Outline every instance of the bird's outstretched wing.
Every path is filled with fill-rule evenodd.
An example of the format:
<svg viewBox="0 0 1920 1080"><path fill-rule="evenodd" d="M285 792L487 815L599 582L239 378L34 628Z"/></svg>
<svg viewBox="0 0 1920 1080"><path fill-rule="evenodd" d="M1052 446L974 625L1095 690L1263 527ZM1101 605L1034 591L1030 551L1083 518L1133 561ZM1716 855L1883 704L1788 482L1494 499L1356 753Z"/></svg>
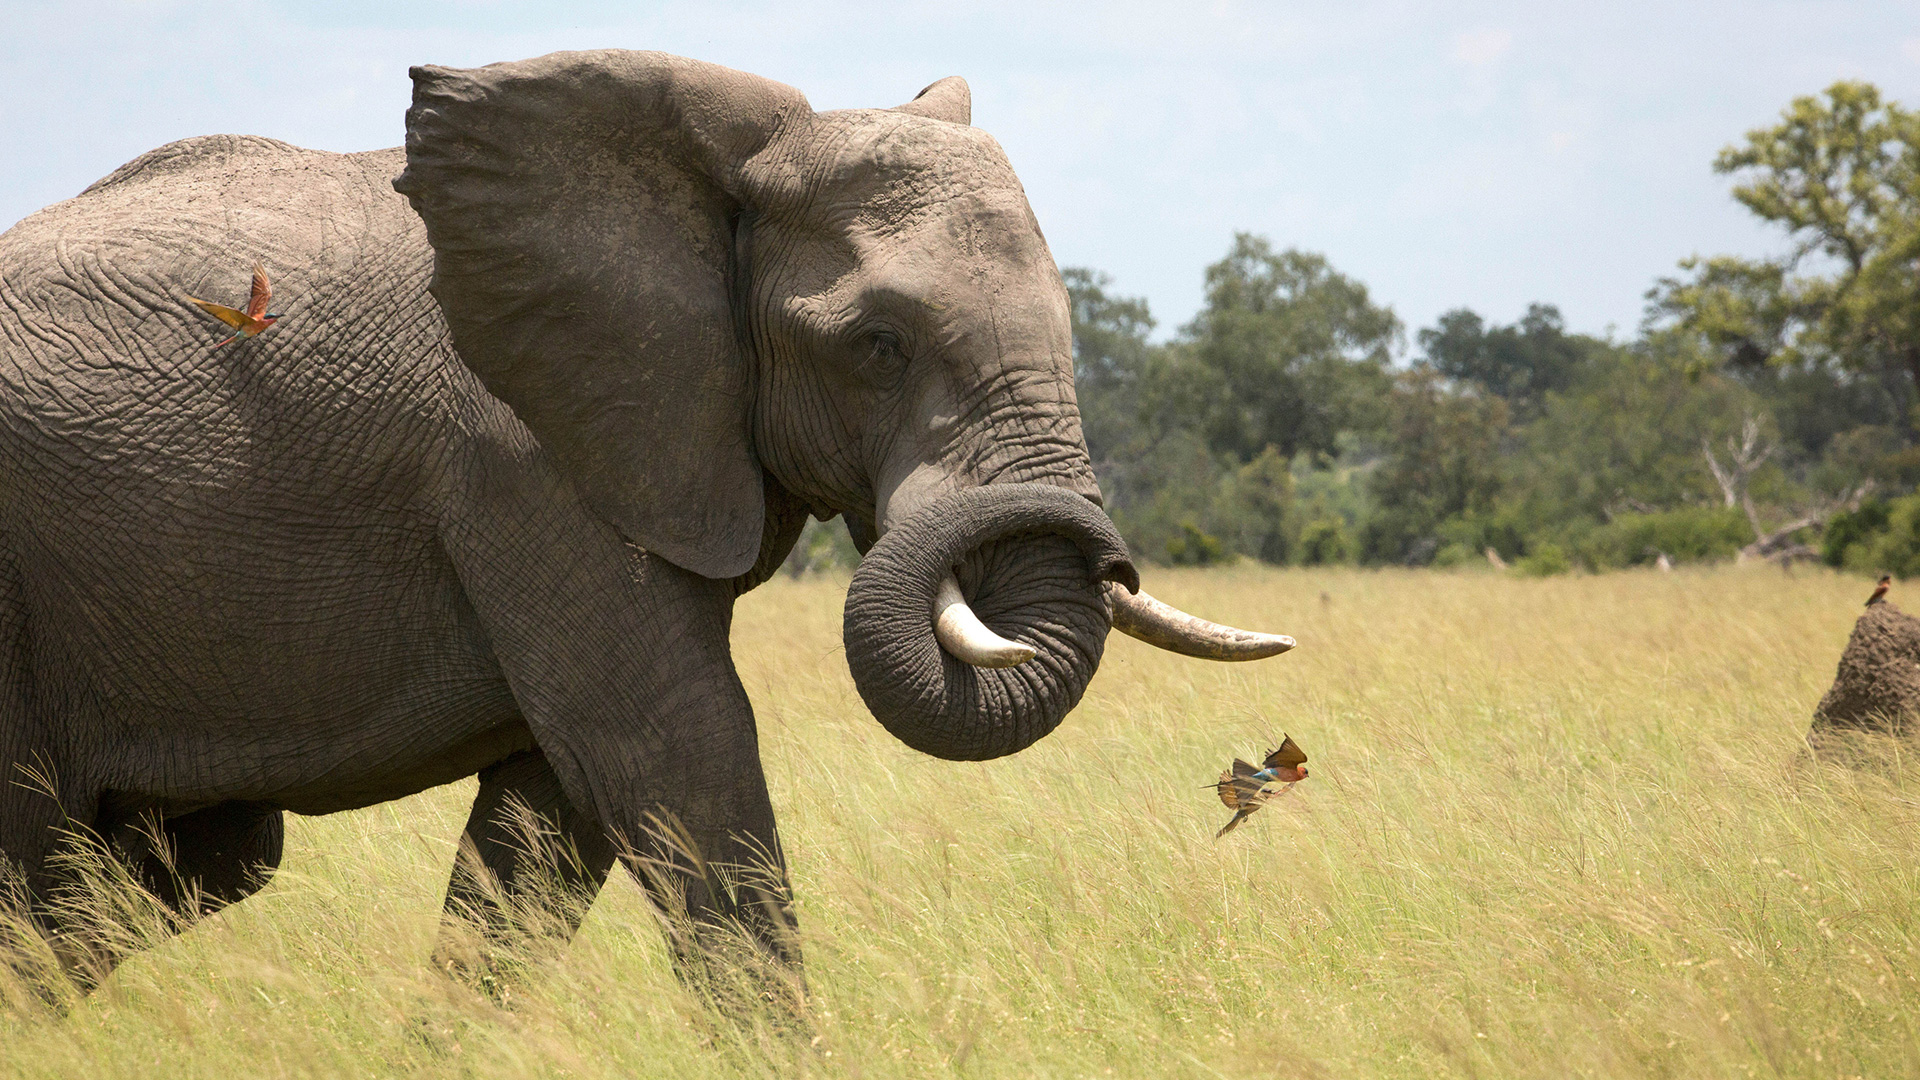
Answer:
<svg viewBox="0 0 1920 1080"><path fill-rule="evenodd" d="M1305 763L1308 759L1306 755L1289 736L1283 734L1283 742L1279 748L1269 753L1264 762L1264 769L1282 768L1293 768Z"/></svg>
<svg viewBox="0 0 1920 1080"><path fill-rule="evenodd" d="M1239 809L1256 799L1264 785L1259 781L1252 778L1253 772L1252 766L1236 758L1234 770L1223 772L1216 783L1216 791L1223 804L1231 809Z"/></svg>
<svg viewBox="0 0 1920 1080"><path fill-rule="evenodd" d="M233 308L215 303L187 297L192 302L230 327L239 328L244 326L250 321L246 314Z"/></svg>
<svg viewBox="0 0 1920 1080"><path fill-rule="evenodd" d="M253 268L251 290L246 315L252 319L256 320L267 314L272 293L266 273L260 264L256 263Z"/></svg>
<svg viewBox="0 0 1920 1080"><path fill-rule="evenodd" d="M1240 804L1240 798L1234 782L1236 777L1230 772L1222 772L1216 784L1216 792L1222 803L1230 809L1237 809Z"/></svg>

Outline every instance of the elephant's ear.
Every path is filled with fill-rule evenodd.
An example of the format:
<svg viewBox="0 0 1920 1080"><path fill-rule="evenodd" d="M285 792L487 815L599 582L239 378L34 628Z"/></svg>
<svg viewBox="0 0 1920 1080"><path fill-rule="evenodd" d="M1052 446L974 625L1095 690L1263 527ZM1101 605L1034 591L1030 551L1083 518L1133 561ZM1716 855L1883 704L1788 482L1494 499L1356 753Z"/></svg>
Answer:
<svg viewBox="0 0 1920 1080"><path fill-rule="evenodd" d="M723 579L746 573L760 554L764 512L761 468L750 445L748 372L730 301L733 225L745 208L741 167L783 129L813 115L804 97L790 87L724 68L661 54L612 51L565 53L475 69L414 67L414 100L407 114L407 169L394 183L423 218L436 260L432 287L463 359L531 430L589 507L637 544L701 575Z"/></svg>
<svg viewBox="0 0 1920 1080"><path fill-rule="evenodd" d="M925 87L912 101L889 110L922 116L962 125L971 125L971 102L970 89L965 79L958 76L950 76Z"/></svg>

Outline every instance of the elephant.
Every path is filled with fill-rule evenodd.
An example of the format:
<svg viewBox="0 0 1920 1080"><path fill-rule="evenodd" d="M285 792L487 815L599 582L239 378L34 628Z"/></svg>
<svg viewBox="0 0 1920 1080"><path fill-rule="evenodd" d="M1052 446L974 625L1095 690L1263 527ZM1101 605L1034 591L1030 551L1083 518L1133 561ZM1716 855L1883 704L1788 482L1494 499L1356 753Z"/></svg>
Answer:
<svg viewBox="0 0 1920 1080"><path fill-rule="evenodd" d="M972 122L968 84L947 77L895 109L816 112L799 91L765 78L670 55L605 49L472 68L414 67L404 148L341 154L237 134L190 138L151 151L0 235L0 770L0 846L29 916L84 985L120 959L62 917L64 847L91 836L186 922L261 889L281 858L284 813L321 814L367 806L477 774L480 782L447 895L447 915L500 926L504 908L554 878L588 899L619 861L706 956L721 929L798 971L789 888L750 706L729 651L732 605L780 566L807 519L843 516L864 557L845 599L846 658L862 698L886 728L919 751L959 761L1013 754L1051 731L1079 701L1114 626L1166 648L1220 660L1271 656L1293 640L1211 624L1152 600L1103 508L1075 406L1068 300L1057 268L1005 152ZM227 345L188 297L233 298L256 263L271 277L278 323ZM531 820L568 857L541 861L512 829Z"/></svg>
<svg viewBox="0 0 1920 1080"><path fill-rule="evenodd" d="M1886 601L1872 602L1857 620L1837 668L1834 682L1816 706L1807 741L1816 752L1825 749L1839 733L1854 732L1910 737L1916 732L1915 717L1920 714L1920 620Z"/></svg>

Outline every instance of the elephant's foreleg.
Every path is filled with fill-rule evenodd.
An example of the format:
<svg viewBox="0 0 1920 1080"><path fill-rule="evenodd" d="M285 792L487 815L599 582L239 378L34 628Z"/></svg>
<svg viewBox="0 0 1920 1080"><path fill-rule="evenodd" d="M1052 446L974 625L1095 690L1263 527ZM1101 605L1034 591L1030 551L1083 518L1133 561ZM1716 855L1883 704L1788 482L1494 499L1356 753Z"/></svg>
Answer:
<svg viewBox="0 0 1920 1080"><path fill-rule="evenodd" d="M627 544L553 478L504 464L474 471L475 488L459 490L443 534L448 550L542 755L572 805L593 818L668 917L681 956L746 940L780 961L797 961L784 863L761 767L752 707L734 669L728 637L736 588L731 580L705 578Z"/></svg>
<svg viewBox="0 0 1920 1080"><path fill-rule="evenodd" d="M480 788L463 835L446 898L446 915L476 926L488 937L502 944L522 932L548 932L570 938L612 866L614 850L598 820L579 811L568 799L545 757L536 750L514 754L479 773ZM443 962L456 962L456 943L444 936L438 953Z"/></svg>
<svg viewBox="0 0 1920 1080"><path fill-rule="evenodd" d="M732 584L694 575L653 556L634 552L629 573L646 633L633 668L643 709L626 724L606 726L601 741L571 740L568 764L579 771L624 860L664 914L674 950L688 970L744 944L759 954L797 968L799 960L786 868L762 767L752 706L735 670L730 645Z"/></svg>
<svg viewBox="0 0 1920 1080"><path fill-rule="evenodd" d="M683 964L728 952L731 944L749 944L763 955L796 967L800 959L790 901L790 886L758 757L749 744L749 753L734 755L708 753L691 757L688 780L711 782L703 794L690 798L691 790L665 791L643 812L637 838L622 845L622 857L664 915L673 948ZM726 775L700 777L705 768Z"/></svg>

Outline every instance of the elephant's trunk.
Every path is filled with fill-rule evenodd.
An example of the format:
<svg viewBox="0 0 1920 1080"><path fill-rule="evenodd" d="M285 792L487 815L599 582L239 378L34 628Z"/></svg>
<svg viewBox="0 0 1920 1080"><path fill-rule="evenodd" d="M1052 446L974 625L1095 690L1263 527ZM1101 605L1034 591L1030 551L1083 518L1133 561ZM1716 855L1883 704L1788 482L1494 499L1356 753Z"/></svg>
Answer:
<svg viewBox="0 0 1920 1080"><path fill-rule="evenodd" d="M1017 752L1051 731L1077 703L1100 661L1109 627L1109 607L1101 583L1111 581L1137 591L1138 580L1123 540L1103 513L1082 497L1050 484L994 484L946 495L890 530L867 552L847 594L844 629L847 658L857 687L870 710L890 732L920 751L951 760L983 760ZM974 658L1016 662L1017 666L974 666L941 647L940 636ZM951 595L937 613L936 599L951 576L967 599L956 606ZM968 622L958 634L936 633L936 622ZM1034 650L1032 660L1017 663L1020 646Z"/></svg>

